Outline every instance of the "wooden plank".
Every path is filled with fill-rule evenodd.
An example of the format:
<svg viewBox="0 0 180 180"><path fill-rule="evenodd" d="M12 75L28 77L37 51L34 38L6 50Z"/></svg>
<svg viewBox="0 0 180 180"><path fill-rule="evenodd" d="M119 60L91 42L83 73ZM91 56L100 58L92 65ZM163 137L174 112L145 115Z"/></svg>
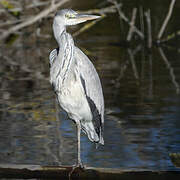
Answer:
<svg viewBox="0 0 180 180"><path fill-rule="evenodd" d="M134 179L141 180L159 180L174 179L172 180L180 179L180 171L146 171L140 170L142 171L124 170L118 169L104 168L86 167L85 169L81 169L79 168L75 169L71 175L71 180L85 179L87 180L91 179L98 180L111 180L109 179L118 180L130 180ZM35 178L42 179L69 179L70 171L71 173L72 167L70 166L50 166L28 165L18 165L4 164L0 164L0 178L8 178L29 179Z"/></svg>

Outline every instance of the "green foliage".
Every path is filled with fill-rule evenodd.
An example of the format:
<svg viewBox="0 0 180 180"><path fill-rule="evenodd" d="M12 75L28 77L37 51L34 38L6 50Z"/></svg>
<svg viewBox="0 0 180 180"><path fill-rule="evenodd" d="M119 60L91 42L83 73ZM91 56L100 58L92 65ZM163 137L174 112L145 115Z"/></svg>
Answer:
<svg viewBox="0 0 180 180"><path fill-rule="evenodd" d="M171 159L171 160L176 167L180 167L180 153L170 153L169 155Z"/></svg>
<svg viewBox="0 0 180 180"><path fill-rule="evenodd" d="M5 0L1 0L0 3L4 8L8 10L9 13L18 18L19 18L20 14L20 12L18 11L13 11L11 10L15 8L14 5L9 2L10 1Z"/></svg>

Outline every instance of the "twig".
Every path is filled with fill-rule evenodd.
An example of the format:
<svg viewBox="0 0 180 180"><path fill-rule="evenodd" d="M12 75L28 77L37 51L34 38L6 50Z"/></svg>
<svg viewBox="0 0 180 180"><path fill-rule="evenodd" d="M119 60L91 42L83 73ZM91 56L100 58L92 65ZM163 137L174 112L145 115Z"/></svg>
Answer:
<svg viewBox="0 0 180 180"><path fill-rule="evenodd" d="M27 20L27 18L20 18L22 19L9 20L4 22L0 22L0 27L7 26L7 25L11 25L22 22L23 21Z"/></svg>
<svg viewBox="0 0 180 180"><path fill-rule="evenodd" d="M27 5L26 9L34 8L47 5L50 4L50 1L46 2L39 2L28 5Z"/></svg>
<svg viewBox="0 0 180 180"><path fill-rule="evenodd" d="M121 9L120 9L122 5L120 6L118 6L118 4L116 0L107 0L111 3L114 4L119 14L120 14ZM120 16L119 17L120 19Z"/></svg>
<svg viewBox="0 0 180 180"><path fill-rule="evenodd" d="M174 5L176 1L177 0L172 0L170 6L169 5L169 10L167 15L162 25L157 37L158 39L159 40L160 40L162 36L167 25L172 13Z"/></svg>
<svg viewBox="0 0 180 180"><path fill-rule="evenodd" d="M137 8L133 8L132 17L130 24L131 24L127 37L127 41L130 41L132 37L134 30L134 26L136 18L137 10Z"/></svg>
<svg viewBox="0 0 180 180"><path fill-rule="evenodd" d="M158 47L160 48L158 48L161 56L167 66L168 70L169 68L171 79L172 77L172 82L174 85L176 89L176 93L179 94L180 90L180 87L176 80L175 73L174 75L174 70L171 66L171 65L168 60L166 56L165 55L164 50L163 52L162 48Z"/></svg>
<svg viewBox="0 0 180 180"><path fill-rule="evenodd" d="M126 22L127 22L129 26L132 26L129 20L122 11L120 6L119 8L117 8L118 13L121 18ZM134 33L135 31L137 35L138 34L142 40L143 38L144 40L144 34L135 26L133 26L134 30ZM110 0L108 1L112 3L117 7L117 2L113 0L114 1Z"/></svg>
<svg viewBox="0 0 180 180"><path fill-rule="evenodd" d="M13 12L22 11L23 9L19 7L20 8L16 8L8 9L8 12ZM7 10L5 9L1 9L1 12L7 12Z"/></svg>
<svg viewBox="0 0 180 180"><path fill-rule="evenodd" d="M146 12L145 13L147 23L147 27L148 33L147 32L148 36L148 48L151 48L152 46L152 38L151 25L151 20L150 9Z"/></svg>
<svg viewBox="0 0 180 180"><path fill-rule="evenodd" d="M45 17L50 13L54 11L65 3L69 1L70 0L62 0L58 2L54 5L55 4L50 4L52 5L48 8L40 12L40 13L33 17L28 19L25 21L9 29L0 35L0 40L1 40L7 37L11 34L19 30L32 24Z"/></svg>
<svg viewBox="0 0 180 180"><path fill-rule="evenodd" d="M116 12L116 8L115 5L111 5L113 6L109 6L105 8L99 9L92 9L85 11L80 11L81 13L90 14L96 14L96 13L101 15L104 14L111 13L115 13ZM122 5L123 4L118 4L118 7L121 7Z"/></svg>
<svg viewBox="0 0 180 180"><path fill-rule="evenodd" d="M135 31L137 35L138 34L143 40L144 38L144 34L135 26L133 26L134 30L134 33ZM122 11L120 13L121 18L131 26L131 25L128 19Z"/></svg>
<svg viewBox="0 0 180 180"><path fill-rule="evenodd" d="M139 9L140 15L140 23L141 31L144 35L144 18L143 7L141 5Z"/></svg>

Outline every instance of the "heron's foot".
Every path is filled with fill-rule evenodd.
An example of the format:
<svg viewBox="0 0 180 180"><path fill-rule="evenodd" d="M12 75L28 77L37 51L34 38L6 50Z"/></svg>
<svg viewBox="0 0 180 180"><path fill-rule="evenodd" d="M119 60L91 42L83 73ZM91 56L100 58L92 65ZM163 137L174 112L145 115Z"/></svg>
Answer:
<svg viewBox="0 0 180 180"><path fill-rule="evenodd" d="M85 165L82 164L82 162L77 162L76 164L72 166L72 170L78 169L81 170L85 169Z"/></svg>
<svg viewBox="0 0 180 180"><path fill-rule="evenodd" d="M77 162L77 164L73 165L71 171L69 173L69 180L71 179L71 174L72 176L73 172L83 171L85 168L85 166L81 163L83 162Z"/></svg>
<svg viewBox="0 0 180 180"><path fill-rule="evenodd" d="M82 163L81 161L78 161L76 165L76 167L80 168L81 169L85 169L85 167Z"/></svg>

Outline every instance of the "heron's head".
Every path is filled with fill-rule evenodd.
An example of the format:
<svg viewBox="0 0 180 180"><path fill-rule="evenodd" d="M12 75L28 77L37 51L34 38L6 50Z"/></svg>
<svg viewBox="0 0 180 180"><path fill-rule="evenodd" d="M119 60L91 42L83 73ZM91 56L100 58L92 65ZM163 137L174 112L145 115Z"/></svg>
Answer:
<svg viewBox="0 0 180 180"><path fill-rule="evenodd" d="M65 9L58 11L55 16L54 20L55 20L57 24L67 26L74 25L84 22L88 20L91 20L99 18L100 16L91 15L79 14L71 9Z"/></svg>

